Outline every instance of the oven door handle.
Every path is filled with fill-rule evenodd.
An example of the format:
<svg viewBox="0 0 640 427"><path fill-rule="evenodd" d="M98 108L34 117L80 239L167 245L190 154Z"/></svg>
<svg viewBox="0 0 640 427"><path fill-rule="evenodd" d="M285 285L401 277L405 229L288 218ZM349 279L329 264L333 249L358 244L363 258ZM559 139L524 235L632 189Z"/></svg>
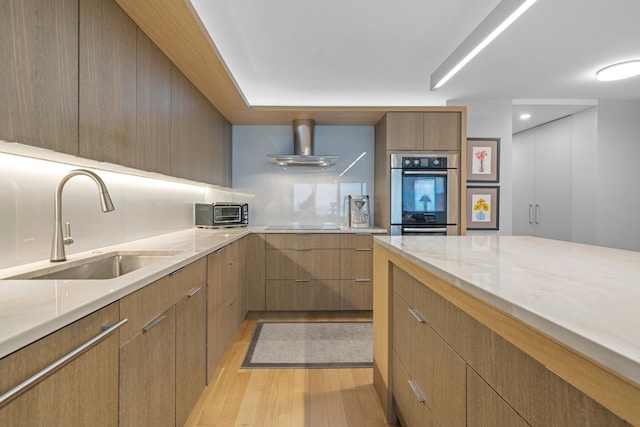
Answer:
<svg viewBox="0 0 640 427"><path fill-rule="evenodd" d="M403 175L443 175L443 176L448 174L448 171L444 170L404 170L402 171Z"/></svg>
<svg viewBox="0 0 640 427"><path fill-rule="evenodd" d="M438 228L407 228L403 227L402 230L403 232L422 233L438 233L447 232L447 228L446 227Z"/></svg>

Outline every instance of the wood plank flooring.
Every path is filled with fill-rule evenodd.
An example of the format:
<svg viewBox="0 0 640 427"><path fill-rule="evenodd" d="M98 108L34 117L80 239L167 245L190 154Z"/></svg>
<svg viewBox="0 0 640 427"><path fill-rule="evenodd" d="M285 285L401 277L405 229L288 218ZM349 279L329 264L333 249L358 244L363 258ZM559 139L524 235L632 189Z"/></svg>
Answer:
<svg viewBox="0 0 640 427"><path fill-rule="evenodd" d="M373 373L371 368L345 369L239 369L256 326L257 320L244 320L237 332L211 382L204 391L186 423L189 427L204 426L229 427L236 426L259 427L373 427L388 426L373 387Z"/></svg>

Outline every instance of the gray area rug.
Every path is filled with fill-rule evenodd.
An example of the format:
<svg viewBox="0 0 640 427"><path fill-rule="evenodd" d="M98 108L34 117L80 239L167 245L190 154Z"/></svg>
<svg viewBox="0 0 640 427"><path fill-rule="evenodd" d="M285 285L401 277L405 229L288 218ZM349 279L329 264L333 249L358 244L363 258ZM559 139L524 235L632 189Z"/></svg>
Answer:
<svg viewBox="0 0 640 427"><path fill-rule="evenodd" d="M258 322L251 342L241 368L343 368L372 367L373 353L372 322Z"/></svg>

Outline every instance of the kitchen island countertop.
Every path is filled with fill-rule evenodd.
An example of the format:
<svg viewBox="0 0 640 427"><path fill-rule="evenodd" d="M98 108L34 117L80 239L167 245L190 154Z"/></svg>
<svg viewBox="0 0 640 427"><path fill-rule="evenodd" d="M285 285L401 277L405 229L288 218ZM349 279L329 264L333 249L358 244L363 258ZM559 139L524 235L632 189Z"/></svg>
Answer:
<svg viewBox="0 0 640 427"><path fill-rule="evenodd" d="M373 238L375 242L419 266L436 276L525 323L636 383L640 383L640 252L628 251L533 237L505 236L459 236L439 237L385 236Z"/></svg>

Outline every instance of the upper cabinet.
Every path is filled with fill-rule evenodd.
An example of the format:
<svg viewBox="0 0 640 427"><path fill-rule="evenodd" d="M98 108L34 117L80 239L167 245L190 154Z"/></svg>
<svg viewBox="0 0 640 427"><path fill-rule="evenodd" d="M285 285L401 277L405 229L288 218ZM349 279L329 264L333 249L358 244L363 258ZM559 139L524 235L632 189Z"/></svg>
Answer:
<svg viewBox="0 0 640 427"><path fill-rule="evenodd" d="M137 28L135 24L114 2L102 0L80 0L79 60L80 65L79 90L79 119L79 155L82 157L136 167L136 42Z"/></svg>
<svg viewBox="0 0 640 427"><path fill-rule="evenodd" d="M8 12L0 15L0 50L6 60L0 72L0 139L34 145L82 157L217 185L231 186L231 125L113 0L7 0Z"/></svg>
<svg viewBox="0 0 640 427"><path fill-rule="evenodd" d="M0 16L0 49L3 61L0 72L0 139L25 143L71 154L77 154L78 148L78 0L8 0L2 2L2 12Z"/></svg>
<svg viewBox="0 0 640 427"><path fill-rule="evenodd" d="M435 112L390 112L386 114L387 138L387 150L435 151L459 151L461 147L461 136L462 114L457 111L449 111Z"/></svg>

